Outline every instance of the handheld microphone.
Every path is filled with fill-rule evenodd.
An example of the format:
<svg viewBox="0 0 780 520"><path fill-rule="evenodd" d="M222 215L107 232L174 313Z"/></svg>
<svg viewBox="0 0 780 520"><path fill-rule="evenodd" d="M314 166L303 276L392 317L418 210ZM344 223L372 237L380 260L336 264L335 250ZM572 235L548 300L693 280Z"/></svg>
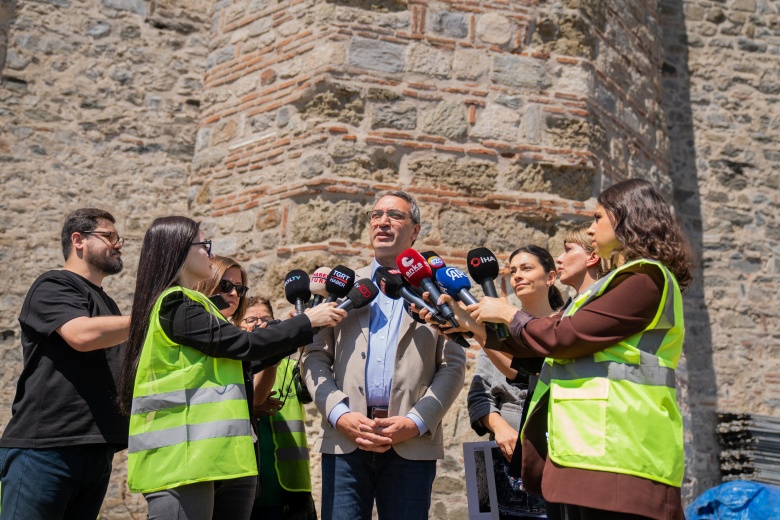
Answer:
<svg viewBox="0 0 780 520"><path fill-rule="evenodd" d="M436 284L431 279L432 273L431 269L427 261L418 252L411 248L408 248L397 257L397 264L402 276L414 286L419 286L429 293L433 301L437 301L441 294ZM441 306L437 306L440 310L442 317L449 321L455 327L460 327L451 308L446 305Z"/></svg>
<svg viewBox="0 0 780 520"><path fill-rule="evenodd" d="M431 269L432 273L432 279L435 280L437 272L441 269L447 267L443 260L436 252L432 251L421 252L420 254L426 261Z"/></svg>
<svg viewBox="0 0 780 520"><path fill-rule="evenodd" d="M310 290L313 295L311 306L311 308L321 303L328 295L326 284L328 275L332 271L331 268L325 267L320 267L311 274Z"/></svg>
<svg viewBox="0 0 780 520"><path fill-rule="evenodd" d="M495 255L488 249L483 247L474 249L468 252L467 257L468 267L469 273L474 280L482 286L484 294L489 297L497 298L498 296L494 283L494 279L498 277L499 271L499 265ZM504 324L499 324L496 328L497 337L501 341L507 340L509 334L508 327Z"/></svg>
<svg viewBox="0 0 780 520"><path fill-rule="evenodd" d="M295 305L296 315L304 312L305 306L311 297L311 292L309 288L309 276L305 271L299 270L292 270L286 275L284 285L285 296L288 302Z"/></svg>
<svg viewBox="0 0 780 520"><path fill-rule="evenodd" d="M358 309L370 304L374 300L380 291L375 284L367 278L356 281L345 298L336 308L348 311L354 309ZM316 327L312 329L314 334L316 334L326 327Z"/></svg>
<svg viewBox="0 0 780 520"><path fill-rule="evenodd" d="M385 267L381 267L376 270L375 276L378 287L386 296L394 300L402 298L408 303L416 305L418 309L426 308L432 315L432 319L440 323L446 322L439 314L439 310L427 302L409 286L401 274L399 270Z"/></svg>
<svg viewBox="0 0 780 520"><path fill-rule="evenodd" d="M338 265L329 272L326 281L326 290L328 294L325 303L335 302L337 299L346 297L352 287L355 280L355 272L351 269L342 265Z"/></svg>
<svg viewBox="0 0 780 520"><path fill-rule="evenodd" d="M477 298L472 295L469 291L471 284L469 279L465 272L455 267L447 267L437 271L436 275L436 279L439 285L443 288L445 292L456 300L462 301L468 305L478 303Z"/></svg>
<svg viewBox="0 0 780 520"><path fill-rule="evenodd" d="M411 308L411 302L407 301L404 301L403 306L406 313L417 323L426 324L425 320L420 317L419 314L414 312ZM462 347L467 349L471 347L468 342L463 335L459 333L451 334L446 335L452 340Z"/></svg>

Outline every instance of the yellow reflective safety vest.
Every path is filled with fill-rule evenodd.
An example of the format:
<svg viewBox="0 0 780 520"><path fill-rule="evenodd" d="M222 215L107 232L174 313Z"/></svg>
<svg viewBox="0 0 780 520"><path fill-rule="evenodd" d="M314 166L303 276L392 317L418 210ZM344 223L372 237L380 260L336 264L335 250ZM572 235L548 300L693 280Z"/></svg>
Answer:
<svg viewBox="0 0 780 520"><path fill-rule="evenodd" d="M675 371L682 351L684 328L681 292L674 276L665 266L654 260L641 259L626 263L586 289L564 310L564 317L572 315L590 302L602 295L616 275L648 264L662 270L665 281L660 304L655 316L645 330L592 355L574 359L546 359L530 404L529 417L545 393L549 392L547 416L548 424L548 457L560 466L633 475L677 487L681 486L684 473L683 425L676 399Z"/></svg>
<svg viewBox="0 0 780 520"><path fill-rule="evenodd" d="M280 485L287 491L298 492L312 492L310 472L309 452L304 419L305 412L295 393L293 383L292 388L293 393L289 395L280 411L269 418L275 448L274 452L275 456L274 464ZM295 365L294 361L288 358L282 361L277 367L276 382L274 388L278 395L284 395L286 389L281 386L289 386L292 381L292 371Z"/></svg>
<svg viewBox="0 0 780 520"><path fill-rule="evenodd" d="M133 492L147 493L197 482L228 479L258 475L241 361L209 356L195 349L174 343L166 335L160 325L159 313L162 300L173 292L182 291L185 296L202 305L218 320L224 320L216 307L201 293L180 287L172 287L161 294L152 311L135 378L128 443L128 485Z"/></svg>

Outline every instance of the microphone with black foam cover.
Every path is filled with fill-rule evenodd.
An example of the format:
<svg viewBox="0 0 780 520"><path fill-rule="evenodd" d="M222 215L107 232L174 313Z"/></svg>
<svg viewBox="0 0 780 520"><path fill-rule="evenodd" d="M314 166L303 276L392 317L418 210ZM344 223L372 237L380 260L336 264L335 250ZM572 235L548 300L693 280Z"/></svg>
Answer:
<svg viewBox="0 0 780 520"><path fill-rule="evenodd" d="M429 292L432 301L437 301L441 295L439 288L432 279L432 271L426 259L415 250L411 248L404 250L396 259L398 268L402 275L411 285L420 287L425 291ZM451 308L447 305L437 306L443 318L447 320L455 327L460 327Z"/></svg>
<svg viewBox="0 0 780 520"><path fill-rule="evenodd" d="M326 284L328 275L333 270L328 267L320 267L312 273L310 281L310 290L313 295L311 303L311 308L321 303L328 295Z"/></svg>
<svg viewBox="0 0 780 520"><path fill-rule="evenodd" d="M494 280L499 276L499 264L494 254L487 248L481 247L469 251L467 255L467 260L469 273L474 280L482 286L484 294L489 297L499 298L495 287ZM501 341L507 340L509 334L508 327L504 324L498 324L496 328L497 337Z"/></svg>
<svg viewBox="0 0 780 520"><path fill-rule="evenodd" d="M351 290L347 293L346 297L336 308L348 311L364 307L369 304L377 297L379 290L375 284L368 278L364 278L354 282ZM316 334L326 327L315 327L312 332Z"/></svg>
<svg viewBox="0 0 780 520"><path fill-rule="evenodd" d="M339 299L346 297L352 288L355 280L355 271L343 265L338 265L329 272L326 281L326 290L328 295L325 301L327 303L334 302Z"/></svg>
<svg viewBox="0 0 780 520"><path fill-rule="evenodd" d="M436 252L432 251L426 251L419 254L426 260L432 272L431 278L436 281L436 275L439 270L446 267L446 265L443 260Z"/></svg>
<svg viewBox="0 0 780 520"><path fill-rule="evenodd" d="M381 292L391 299L395 299L403 298L407 303L414 304L419 309L424 308L430 312L433 320L439 323L447 323L439 314L439 310L435 306L431 305L427 302L411 288L401 274L399 270L385 267L379 267L375 273L375 277L377 285Z"/></svg>
<svg viewBox="0 0 780 520"><path fill-rule="evenodd" d="M285 296L288 302L295 305L296 315L303 313L306 305L311 297L311 292L309 286L310 282L308 274L302 270L292 270L286 275L284 285Z"/></svg>

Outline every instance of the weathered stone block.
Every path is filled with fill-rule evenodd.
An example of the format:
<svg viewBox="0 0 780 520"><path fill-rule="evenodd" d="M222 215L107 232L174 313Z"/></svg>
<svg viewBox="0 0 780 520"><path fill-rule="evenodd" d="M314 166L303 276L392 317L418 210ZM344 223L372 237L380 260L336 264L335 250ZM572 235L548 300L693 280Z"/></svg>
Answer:
<svg viewBox="0 0 780 520"><path fill-rule="evenodd" d="M513 87L533 89L542 89L552 87L552 81L542 62L533 58L517 56L498 55L493 57L493 70L491 76L491 80L497 83L508 86Z"/></svg>
<svg viewBox="0 0 780 520"><path fill-rule="evenodd" d="M546 14L539 17L533 37L533 42L547 52L571 56L585 57L590 59L596 57L598 41L594 35L588 22L579 15Z"/></svg>
<svg viewBox="0 0 780 520"><path fill-rule="evenodd" d="M289 224L290 234L293 243L320 242L332 237L337 237L355 241L359 240L367 223L367 218L364 213L368 208L361 203L347 200L332 201L316 198L305 204L301 204L296 207Z"/></svg>
<svg viewBox="0 0 780 520"><path fill-rule="evenodd" d="M564 117L556 114L546 116L546 121L547 133L550 135L555 146L574 148L586 148L590 143L591 130L587 120L578 118Z"/></svg>
<svg viewBox="0 0 780 520"><path fill-rule="evenodd" d="M403 130L411 130L416 128L417 122L417 111L416 106L410 103L401 103L397 104L376 106L373 111L372 128L391 128Z"/></svg>
<svg viewBox="0 0 780 520"><path fill-rule="evenodd" d="M464 14L446 11L432 12L429 14L428 25L433 32L435 33L454 38L464 38L468 35L469 29L468 20Z"/></svg>
<svg viewBox="0 0 780 520"><path fill-rule="evenodd" d="M358 37L353 37L349 49L348 65L356 67L366 69L395 73L403 71L404 67L404 58L405 46L393 43L377 40Z"/></svg>
<svg viewBox="0 0 780 520"><path fill-rule="evenodd" d="M412 178L412 184L420 186L428 186L433 185L445 187L451 189L461 190L473 195L489 192L495 189L495 181L498 174L496 163L485 161L458 159L446 156L434 155L408 162L407 168Z"/></svg>
<svg viewBox="0 0 780 520"><path fill-rule="evenodd" d="M141 15L146 15L147 11L146 2L143 0L102 0L102 5L105 7L117 10L128 11Z"/></svg>
<svg viewBox="0 0 780 520"><path fill-rule="evenodd" d="M96 39L104 37L110 34L111 26L107 21L98 20L90 23L86 31L87 35L91 37Z"/></svg>
<svg viewBox="0 0 780 520"><path fill-rule="evenodd" d="M318 118L343 122L343 123L358 126L364 117L364 104L361 92L354 87L344 84L329 83L321 86L319 92L312 92L313 95L306 96L298 103L299 113L303 119Z"/></svg>
<svg viewBox="0 0 780 520"><path fill-rule="evenodd" d="M567 165L539 163L517 164L509 170L506 179L507 189L524 192L544 192L557 195L567 199L584 201L596 195L595 176L595 169L572 165Z"/></svg>
<svg viewBox="0 0 780 520"><path fill-rule="evenodd" d="M486 74L490 66L490 62L486 54L482 51L469 49L455 51L453 61L453 71L456 78L470 80L477 80Z"/></svg>
<svg viewBox="0 0 780 520"><path fill-rule="evenodd" d="M509 43L514 33L514 27L511 21L507 18L497 13L489 12L478 17L476 28L476 34L480 40L486 43L498 45L504 45Z"/></svg>
<svg viewBox="0 0 780 520"><path fill-rule="evenodd" d="M496 104L490 104L478 115L476 123L469 134L473 137L484 139L495 139L513 143L518 141L518 128L520 120L519 114L513 110L507 110L507 108Z"/></svg>
<svg viewBox="0 0 780 520"><path fill-rule="evenodd" d="M439 51L426 44L416 44L409 47L406 62L407 70L433 76L442 77L449 77L451 73L451 64L452 58L450 54L445 52Z"/></svg>
<svg viewBox="0 0 780 520"><path fill-rule="evenodd" d="M326 167L328 161L327 156L319 152L313 152L303 157L300 162L301 177L308 179L315 177L323 173Z"/></svg>
<svg viewBox="0 0 780 520"><path fill-rule="evenodd" d="M498 211L451 209L447 208L441 211L438 217L440 235L446 238L447 242L455 244L466 244L470 247L476 247L485 246L494 251L511 251L524 244L535 244L544 247L548 246L551 225L541 220L533 222L529 219Z"/></svg>
<svg viewBox="0 0 780 520"><path fill-rule="evenodd" d="M464 107L461 103L454 101L446 101L441 103L434 108L423 113L423 130L429 133L440 135L453 139L459 139L466 136L468 128L468 124Z"/></svg>

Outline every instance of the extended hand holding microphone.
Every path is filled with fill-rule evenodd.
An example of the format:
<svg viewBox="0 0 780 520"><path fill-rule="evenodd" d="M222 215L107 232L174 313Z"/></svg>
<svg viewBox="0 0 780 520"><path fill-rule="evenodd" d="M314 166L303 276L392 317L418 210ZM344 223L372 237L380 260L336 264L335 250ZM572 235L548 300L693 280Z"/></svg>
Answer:
<svg viewBox="0 0 780 520"><path fill-rule="evenodd" d="M335 308L347 311L364 307L369 304L377 297L379 290L375 284L368 278L357 280L354 284L344 300ZM316 334L326 327L316 327L312 329L314 334Z"/></svg>
<svg viewBox="0 0 780 520"><path fill-rule="evenodd" d="M332 269L328 267L320 267L311 274L310 290L313 295L311 303L311 308L319 304L328 296L327 285L327 278Z"/></svg>
<svg viewBox="0 0 780 520"><path fill-rule="evenodd" d="M327 303L334 302L339 299L346 297L352 288L355 280L355 272L351 269L342 265L338 265L328 273L326 281L326 290L328 295L325 301Z"/></svg>
<svg viewBox="0 0 780 520"><path fill-rule="evenodd" d="M436 307L428 303L409 286L401 274L399 270L385 267L380 267L376 270L375 277L379 289L388 297L395 300L402 298L407 302L415 305L419 310L424 308L430 312L433 319L439 323L447 323L440 315L439 311Z"/></svg>
<svg viewBox="0 0 780 520"><path fill-rule="evenodd" d="M310 283L308 274L304 271L300 270L292 270L286 275L284 285L285 296L289 303L294 304L296 315L304 313L306 305L311 298Z"/></svg>
<svg viewBox="0 0 780 520"><path fill-rule="evenodd" d="M414 286L418 286L429 293L432 301L437 302L442 293L432 279L432 270L425 258L415 250L410 248L400 254L397 258L397 264L402 276ZM455 327L460 327L451 308L447 305L437 306L442 317L449 321Z"/></svg>
<svg viewBox="0 0 780 520"><path fill-rule="evenodd" d="M489 297L499 298L495 287L494 280L499 276L499 265L495 255L488 249L483 247L474 249L468 252L467 257L467 262L469 273L474 280L482 286L484 294ZM504 324L497 324L496 329L496 333L499 340L503 341L507 339L509 335L508 327Z"/></svg>

